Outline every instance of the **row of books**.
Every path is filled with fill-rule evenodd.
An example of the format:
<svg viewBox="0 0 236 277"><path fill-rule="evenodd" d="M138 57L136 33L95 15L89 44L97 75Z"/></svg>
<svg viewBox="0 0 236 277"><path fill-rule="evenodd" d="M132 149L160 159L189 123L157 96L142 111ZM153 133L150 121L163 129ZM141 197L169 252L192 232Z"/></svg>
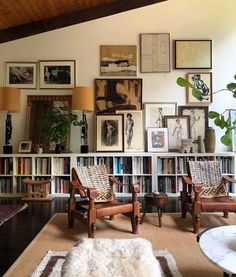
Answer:
<svg viewBox="0 0 236 277"><path fill-rule="evenodd" d="M15 160L16 158L15 174L18 175L31 175L32 173L32 159L28 157L16 157Z"/></svg>
<svg viewBox="0 0 236 277"><path fill-rule="evenodd" d="M51 174L51 159L49 158L36 158L35 161L35 174L38 175L47 175Z"/></svg>
<svg viewBox="0 0 236 277"><path fill-rule="evenodd" d="M12 178L1 178L0 181L0 193L12 193L13 191L13 189Z"/></svg>
<svg viewBox="0 0 236 277"><path fill-rule="evenodd" d="M55 193L69 193L69 188L70 180L65 178L57 177L55 177L53 183L54 181Z"/></svg>
<svg viewBox="0 0 236 277"><path fill-rule="evenodd" d="M220 163L222 173L227 174L232 174L232 170L233 164L232 158L228 157L222 157L218 158L218 159Z"/></svg>
<svg viewBox="0 0 236 277"><path fill-rule="evenodd" d="M176 193L176 191L175 178L173 177L159 177L158 180L158 190L159 192Z"/></svg>
<svg viewBox="0 0 236 277"><path fill-rule="evenodd" d="M109 174L113 174L113 158L111 157L98 157L97 160L97 164L100 165L102 164L106 165L107 170Z"/></svg>
<svg viewBox="0 0 236 277"><path fill-rule="evenodd" d="M188 161L192 160L193 162L194 158L195 157L178 157L177 160L177 174L186 174L187 172L187 165Z"/></svg>
<svg viewBox="0 0 236 277"><path fill-rule="evenodd" d="M53 171L54 171L53 173L57 175L68 174L70 174L70 159L69 157L65 157L61 158L57 157L59 158L54 158L53 161Z"/></svg>
<svg viewBox="0 0 236 277"><path fill-rule="evenodd" d="M17 176L17 180L16 182L17 186L16 189L17 193L26 193L27 190L26 185L23 181L24 178L18 177Z"/></svg>
<svg viewBox="0 0 236 277"><path fill-rule="evenodd" d="M143 157L143 173L146 174L152 174L152 161L151 157Z"/></svg>
<svg viewBox="0 0 236 277"><path fill-rule="evenodd" d="M80 157L78 158L77 159L77 165L78 167L83 166L90 166L94 165L94 158L92 157Z"/></svg>
<svg viewBox="0 0 236 277"><path fill-rule="evenodd" d="M13 159L11 158L0 158L0 174L3 175L12 175L13 173Z"/></svg>
<svg viewBox="0 0 236 277"><path fill-rule="evenodd" d="M174 174L175 172L175 159L173 158L162 158L157 160L157 172L160 174Z"/></svg>

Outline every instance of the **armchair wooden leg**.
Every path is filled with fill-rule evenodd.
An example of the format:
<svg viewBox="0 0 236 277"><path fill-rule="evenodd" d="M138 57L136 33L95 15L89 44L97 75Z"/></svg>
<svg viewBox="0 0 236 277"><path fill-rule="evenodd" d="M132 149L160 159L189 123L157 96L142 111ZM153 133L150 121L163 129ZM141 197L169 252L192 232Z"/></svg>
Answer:
<svg viewBox="0 0 236 277"><path fill-rule="evenodd" d="M181 199L181 208L182 218L186 218L187 212L187 194L185 192L181 192L181 197L180 195Z"/></svg>
<svg viewBox="0 0 236 277"><path fill-rule="evenodd" d="M223 213L224 215L223 216L224 218L228 218L229 216L229 211L224 211Z"/></svg>
<svg viewBox="0 0 236 277"><path fill-rule="evenodd" d="M88 226L88 237L91 238L95 238L96 230L96 224L94 223L90 223Z"/></svg>
<svg viewBox="0 0 236 277"><path fill-rule="evenodd" d="M133 211L131 217L132 233L134 234L138 234L138 228L140 216L139 210L140 208L139 202L137 202L133 204Z"/></svg>
<svg viewBox="0 0 236 277"><path fill-rule="evenodd" d="M69 198L68 204L69 208L68 206L68 226L69 228L73 228L74 224L74 215L73 211L75 208L76 202L75 198L71 198L70 200Z"/></svg>
<svg viewBox="0 0 236 277"><path fill-rule="evenodd" d="M200 225L200 214L197 214L193 215L193 231L196 235L197 234L199 233Z"/></svg>

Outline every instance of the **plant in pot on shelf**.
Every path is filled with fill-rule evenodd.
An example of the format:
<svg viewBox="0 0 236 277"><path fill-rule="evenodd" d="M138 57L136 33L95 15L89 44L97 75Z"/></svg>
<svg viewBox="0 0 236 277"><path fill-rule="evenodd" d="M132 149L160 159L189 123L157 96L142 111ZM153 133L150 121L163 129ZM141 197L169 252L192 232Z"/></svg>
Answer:
<svg viewBox="0 0 236 277"><path fill-rule="evenodd" d="M49 143L53 143L53 141L56 145L55 149L56 153L60 153L67 148L66 147L68 137L70 130L71 125L76 126L81 126L83 125L83 121L78 121L78 119L77 115L70 112L67 108L63 107L58 107L53 109L43 116L42 121L43 125L42 132L45 137L49 142Z"/></svg>

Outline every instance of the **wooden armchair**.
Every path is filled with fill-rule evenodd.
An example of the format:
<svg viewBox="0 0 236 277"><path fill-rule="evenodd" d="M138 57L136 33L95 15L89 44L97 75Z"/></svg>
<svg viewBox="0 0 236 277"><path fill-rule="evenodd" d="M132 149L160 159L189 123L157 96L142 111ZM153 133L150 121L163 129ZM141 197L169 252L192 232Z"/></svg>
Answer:
<svg viewBox="0 0 236 277"><path fill-rule="evenodd" d="M183 190L180 195L182 212L182 217L185 218L188 211L190 212L193 218L193 229L194 233L199 233L200 223L200 216L202 211L207 212L222 211L224 216L224 217L228 217L228 212L236 212L236 202L230 198L228 193L226 184L230 182L235 183L236 181L231 178L227 176L222 176L220 165L219 161L189 161L188 165L189 167L189 176L183 176Z"/></svg>
<svg viewBox="0 0 236 277"><path fill-rule="evenodd" d="M116 214L123 214L128 216L131 218L132 232L137 235L138 231L138 226L140 214L140 205L138 200L139 184L131 185L132 199L132 203L124 203L118 202L112 188L113 184L121 185L119 181L116 178L108 176L106 166L104 165L97 165L99 166L79 167L78 169L72 168L72 181L70 185L69 210L68 211L68 222L69 228L73 228L74 220L77 219L87 224L88 230L88 238L95 238L96 224L96 219L102 217L109 216L112 220ZM81 198L76 200L75 193L79 193Z"/></svg>

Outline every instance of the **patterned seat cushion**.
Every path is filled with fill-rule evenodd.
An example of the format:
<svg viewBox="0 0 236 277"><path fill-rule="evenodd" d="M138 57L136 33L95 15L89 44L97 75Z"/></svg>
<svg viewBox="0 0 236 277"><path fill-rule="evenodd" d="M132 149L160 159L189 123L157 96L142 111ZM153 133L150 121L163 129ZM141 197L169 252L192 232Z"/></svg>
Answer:
<svg viewBox="0 0 236 277"><path fill-rule="evenodd" d="M199 194L201 198L210 198L223 197L228 196L227 189L225 184L218 184L220 185L203 186L201 192Z"/></svg>

